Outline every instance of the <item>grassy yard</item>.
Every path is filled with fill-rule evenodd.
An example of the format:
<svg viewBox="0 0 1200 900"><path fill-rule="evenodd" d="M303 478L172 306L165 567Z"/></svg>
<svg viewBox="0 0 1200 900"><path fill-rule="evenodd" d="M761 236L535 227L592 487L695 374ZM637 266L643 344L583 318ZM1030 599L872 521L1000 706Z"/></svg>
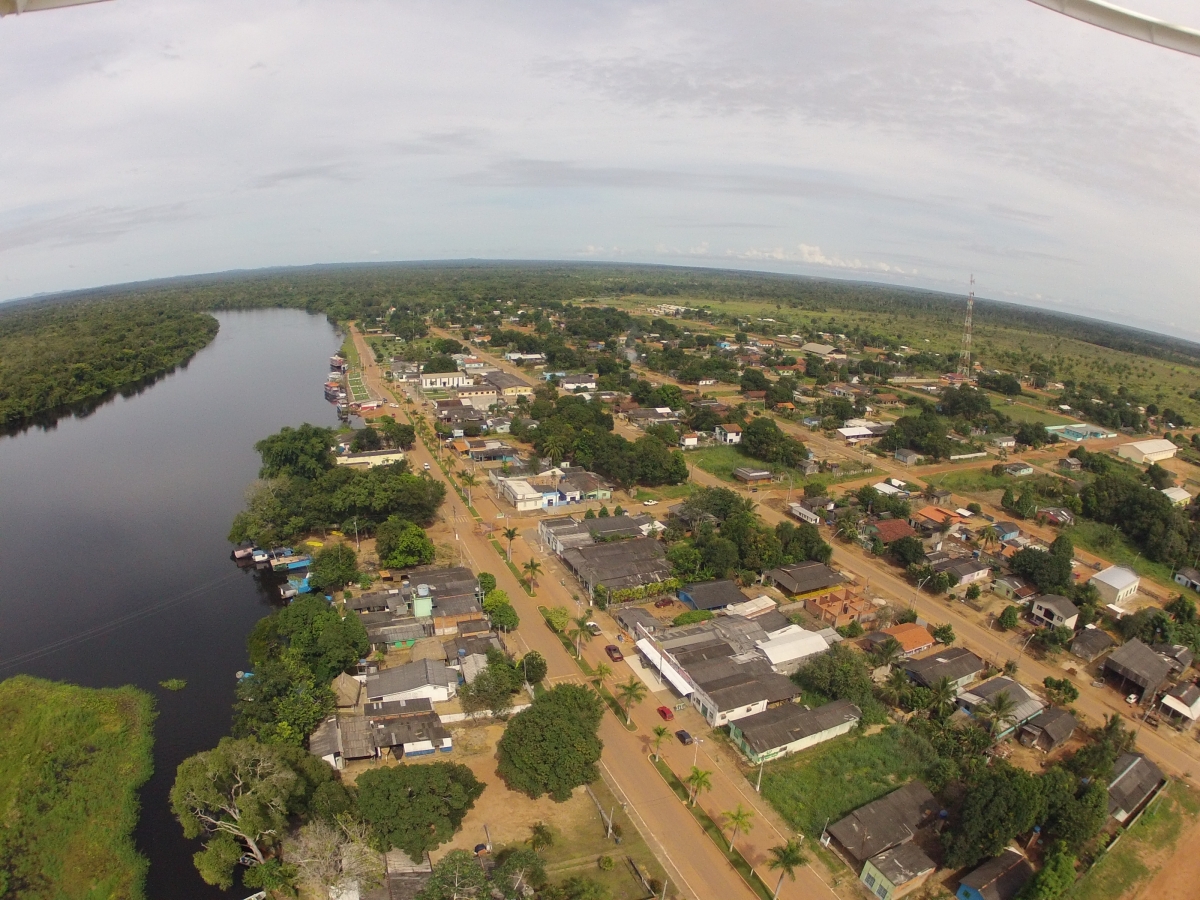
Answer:
<svg viewBox="0 0 1200 900"><path fill-rule="evenodd" d="M0 896L37 900L67 900L71 898L104 898L114 900L141 900L147 863L131 841L138 814L137 791L151 773L153 702L149 696L131 687L97 690L19 676L0 682L0 805L5 825L0 834Z"/></svg>
<svg viewBox="0 0 1200 900"><path fill-rule="evenodd" d="M1176 844L1184 830L1200 813L1200 795L1185 784L1175 780L1121 839L1115 847L1105 855L1063 896L1065 900L1114 900L1150 878L1161 868L1161 861ZM1146 861L1160 859L1158 865Z"/></svg>
<svg viewBox="0 0 1200 900"><path fill-rule="evenodd" d="M806 480L802 472L774 464L765 464L742 453L734 447L726 446L719 446L688 452L685 457L693 465L726 481L737 483L733 477L733 470L739 467L764 468L785 476L782 482L783 486L787 486L786 475L790 472L793 478L793 488L801 492ZM871 468L846 473L835 478L828 476L817 476L812 479L826 485L870 476L875 471Z"/></svg>
<svg viewBox="0 0 1200 900"><path fill-rule="evenodd" d="M1070 538L1075 546L1107 559L1116 564L1131 568L1140 575L1167 585L1173 585L1173 570L1168 564L1146 560L1119 530L1112 526L1090 521L1081 521L1062 532Z"/></svg>
<svg viewBox="0 0 1200 900"><path fill-rule="evenodd" d="M1020 400L1010 404L1000 395L989 393L989 397L992 407L1017 423L1030 422L1043 424L1047 426L1069 424L1076 423L1079 419L1069 418L1042 408L1034 406Z"/></svg>
<svg viewBox="0 0 1200 900"><path fill-rule="evenodd" d="M651 488L639 487L636 491L633 502L640 503L645 500L674 501L684 499L692 493L693 487L689 482L677 485L667 485ZM631 513L637 511L631 510Z"/></svg>
<svg viewBox="0 0 1200 900"><path fill-rule="evenodd" d="M990 467L946 472L929 476L927 480L930 485L965 494L977 494L995 490L1001 490L1017 484L1017 479L1004 475L999 476L991 474Z"/></svg>
<svg viewBox="0 0 1200 900"><path fill-rule="evenodd" d="M812 837L818 836L828 822L834 822L855 809L920 776L935 757L934 751L924 740L897 726L890 726L879 732L863 737L853 733L766 766L763 777L762 793L791 825Z"/></svg>

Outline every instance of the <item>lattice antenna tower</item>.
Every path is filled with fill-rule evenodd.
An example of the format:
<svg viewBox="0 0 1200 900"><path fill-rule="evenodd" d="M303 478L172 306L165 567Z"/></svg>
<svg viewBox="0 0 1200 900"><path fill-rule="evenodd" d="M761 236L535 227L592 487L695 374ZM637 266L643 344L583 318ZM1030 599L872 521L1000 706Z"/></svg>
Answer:
<svg viewBox="0 0 1200 900"><path fill-rule="evenodd" d="M959 369L959 373L969 379L972 374L972 323L974 300L974 278L973 273L970 278L970 289L968 297L967 308L964 331L962 339L962 346Z"/></svg>

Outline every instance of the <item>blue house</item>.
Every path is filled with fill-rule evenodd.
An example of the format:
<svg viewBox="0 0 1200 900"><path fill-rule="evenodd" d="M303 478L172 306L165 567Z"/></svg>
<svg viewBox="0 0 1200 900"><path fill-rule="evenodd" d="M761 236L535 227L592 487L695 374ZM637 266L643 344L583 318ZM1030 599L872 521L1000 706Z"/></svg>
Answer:
<svg viewBox="0 0 1200 900"><path fill-rule="evenodd" d="M677 594L680 601L694 610L711 610L722 609L730 605L745 602L747 598L732 580L722 580L691 584L678 589Z"/></svg>
<svg viewBox="0 0 1200 900"><path fill-rule="evenodd" d="M1015 523L1008 521L995 521L992 526L996 532L999 540L1003 542L1016 539L1020 534L1020 529Z"/></svg>
<svg viewBox="0 0 1200 900"><path fill-rule="evenodd" d="M1002 854L990 860L962 878L959 889L956 895L957 900L1013 900L1033 875L1032 867L1024 855L1010 847Z"/></svg>

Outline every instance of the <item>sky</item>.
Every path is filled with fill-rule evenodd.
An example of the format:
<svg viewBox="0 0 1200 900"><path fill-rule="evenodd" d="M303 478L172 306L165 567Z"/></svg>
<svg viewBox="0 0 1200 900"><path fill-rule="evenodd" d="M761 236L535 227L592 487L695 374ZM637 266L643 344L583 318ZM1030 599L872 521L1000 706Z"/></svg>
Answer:
<svg viewBox="0 0 1200 900"><path fill-rule="evenodd" d="M169 276L283 265L472 258L600 260L737 268L877 281L963 293L974 273L977 295L1094 316L1200 341L1200 59L1114 35L1021 0L741 0L737 2L456 2L452 0L114 0L89 6L3 18L0 32L0 299ZM1200 6L1190 0L1123 0L1141 12L1200 28Z"/></svg>

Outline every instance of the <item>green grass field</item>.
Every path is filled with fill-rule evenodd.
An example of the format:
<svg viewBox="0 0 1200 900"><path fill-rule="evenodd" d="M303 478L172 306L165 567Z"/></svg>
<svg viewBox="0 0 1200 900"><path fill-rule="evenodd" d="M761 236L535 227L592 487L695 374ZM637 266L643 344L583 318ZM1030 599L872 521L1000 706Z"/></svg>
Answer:
<svg viewBox="0 0 1200 900"><path fill-rule="evenodd" d="M20 676L0 682L0 799L4 827L0 831L0 896L36 900L141 900L147 864L131 840L138 816L137 790L151 774L153 702L148 695L131 687L96 690Z"/></svg>
<svg viewBox="0 0 1200 900"><path fill-rule="evenodd" d="M986 468L976 468L942 473L929 476L927 480L931 485L964 494L977 494L995 490L1003 490L1008 487L1016 485L1017 480L1009 476L999 476L991 474L990 467Z"/></svg>
<svg viewBox="0 0 1200 900"><path fill-rule="evenodd" d="M1064 534L1069 537L1076 547L1086 550L1115 564L1131 568L1141 576L1149 578L1166 585L1173 585L1173 570L1168 564L1147 560L1115 527L1084 520L1064 530Z"/></svg>
<svg viewBox="0 0 1200 900"><path fill-rule="evenodd" d="M1159 870L1146 865L1146 859L1162 858L1164 851L1174 847L1185 829L1200 813L1200 797L1196 790L1175 780L1108 853L1087 871L1063 896L1064 900L1115 900L1151 878Z"/></svg>
<svg viewBox="0 0 1200 900"><path fill-rule="evenodd" d="M1069 424L1076 423L1078 419L1066 417L1034 405L1032 398L1020 399L1010 405L1001 395L989 393L989 397L993 408L1018 423L1030 422L1043 424L1047 426Z"/></svg>
<svg viewBox="0 0 1200 900"><path fill-rule="evenodd" d="M835 822L851 811L922 775L928 765L935 761L935 752L925 741L899 726L890 726L879 732L863 737L852 733L782 760L767 764L763 776L762 793L791 825L812 837L819 835L827 822Z"/></svg>
<svg viewBox="0 0 1200 900"><path fill-rule="evenodd" d="M806 480L802 472L775 464L765 464L742 453L734 447L726 446L717 446L688 452L685 456L689 463L728 482L739 484L733 477L733 470L740 467L761 468L768 469L783 476L782 481L774 486L788 487L787 473L791 473L793 490L801 490ZM809 481L817 481L825 485L867 477L873 474L875 470L869 467L835 477L827 475L815 476Z"/></svg>

